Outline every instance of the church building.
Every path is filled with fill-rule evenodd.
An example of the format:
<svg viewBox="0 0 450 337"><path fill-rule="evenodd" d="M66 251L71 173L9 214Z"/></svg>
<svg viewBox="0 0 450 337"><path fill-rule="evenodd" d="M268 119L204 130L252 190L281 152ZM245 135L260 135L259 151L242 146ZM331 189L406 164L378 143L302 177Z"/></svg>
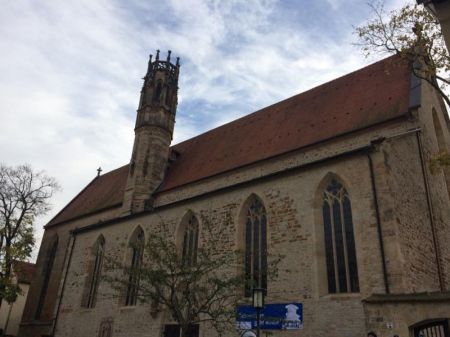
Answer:
<svg viewBox="0 0 450 337"><path fill-rule="evenodd" d="M268 330L274 337L363 337L371 330L379 337L449 336L450 300L450 168L438 168L436 172L430 172L429 160L438 153L450 149L449 118L442 99L430 85L414 76L410 65L395 55L175 145L171 144L175 124L180 63L167 58L161 59L158 51L154 60L150 59L140 95L135 128L135 139L129 163L94 179L45 226L45 231L19 332L20 337L174 337L167 327L173 323L164 310L152 314L150 305L141 303L132 292L125 297L103 296L112 290L102 279L102 260L109 254L129 255L129 243L145 239L161 219L170 226L174 236L189 230L194 222L200 232L202 215L211 213L213 223L228 223L229 249L248 250L251 245L258 247L250 262L258 261L263 269L273 254L284 254L276 280L259 280L267 290L266 303L302 303L302 329ZM215 332L200 324L194 335L200 337L215 336ZM252 242L249 232L258 233L258 243ZM227 336L240 336L238 329L228 331Z"/></svg>

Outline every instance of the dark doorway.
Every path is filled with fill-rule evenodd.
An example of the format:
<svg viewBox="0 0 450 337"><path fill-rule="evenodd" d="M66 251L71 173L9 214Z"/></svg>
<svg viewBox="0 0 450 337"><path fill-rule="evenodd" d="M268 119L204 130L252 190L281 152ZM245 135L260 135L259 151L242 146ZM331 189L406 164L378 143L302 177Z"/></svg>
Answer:
<svg viewBox="0 0 450 337"><path fill-rule="evenodd" d="M180 325L176 324L166 324L164 328L164 337L181 337L181 329ZM200 325L197 324L189 326L187 336L190 337L198 337L199 335L199 326Z"/></svg>
<svg viewBox="0 0 450 337"><path fill-rule="evenodd" d="M414 327L414 337L450 337L449 328L449 322L446 318L441 320L429 321L422 323L419 325Z"/></svg>

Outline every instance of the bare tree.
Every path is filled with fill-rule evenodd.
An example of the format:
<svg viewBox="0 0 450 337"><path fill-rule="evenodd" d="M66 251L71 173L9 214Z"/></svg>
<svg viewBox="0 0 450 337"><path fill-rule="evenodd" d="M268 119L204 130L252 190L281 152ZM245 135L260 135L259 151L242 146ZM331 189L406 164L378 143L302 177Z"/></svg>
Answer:
<svg viewBox="0 0 450 337"><path fill-rule="evenodd" d="M55 191L59 189L59 186L55 180L42 172L34 172L29 165L22 165L15 167L9 167L4 165L0 165L0 305L2 300L13 303L20 292L18 285L12 282L12 265L14 261L22 261L27 259L31 255L35 242L33 232L33 225L35 218L48 212L50 208L49 201Z"/></svg>
<svg viewBox="0 0 450 337"><path fill-rule="evenodd" d="M365 25L355 28L359 39L356 44L361 46L363 52L366 56L376 53L386 53L397 54L403 59L407 60L412 66L412 70L417 77L426 81L437 90L448 105L450 105L450 100L445 91L450 84L448 73L450 69L450 57L446 47L439 22L432 14L421 5L413 4L406 4L401 8L388 13L384 10L383 1L369 3L373 13L373 18L367 21Z"/></svg>
<svg viewBox="0 0 450 337"><path fill-rule="evenodd" d="M243 270L242 254L234 248L234 240L230 239L228 220L224 223L213 223L207 218L203 216L199 244L195 251L188 251L186 238L183 247L178 247L168 226L163 221L154 229L150 233L147 242L141 246L134 246L130 249L142 249L143 255L141 263L135 267L122 263L123 259L119 256L106 258L107 271L103 277L117 292L124 294L130 289L130 283L137 287L136 292L139 301L149 303L150 310L154 313L164 309L171 315L172 319L180 325L182 337L188 337L191 326L201 323L206 323L220 335L234 328L236 305L243 299L245 280ZM277 274L277 266L282 256L277 256L269 261L269 276L274 278Z"/></svg>
<svg viewBox="0 0 450 337"><path fill-rule="evenodd" d="M450 57L444 39L439 22L423 5L407 4L401 8L387 13L384 9L382 0L368 4L372 8L373 16L365 25L356 28L356 32L359 38L357 45L361 46L363 52L367 56L373 53L386 53L396 54L411 64L411 68L415 76L427 82L434 87L449 107L450 99L448 95L450 83L449 77L450 65ZM431 172L436 172L438 167L450 166L450 155L446 150L433 156L430 161Z"/></svg>

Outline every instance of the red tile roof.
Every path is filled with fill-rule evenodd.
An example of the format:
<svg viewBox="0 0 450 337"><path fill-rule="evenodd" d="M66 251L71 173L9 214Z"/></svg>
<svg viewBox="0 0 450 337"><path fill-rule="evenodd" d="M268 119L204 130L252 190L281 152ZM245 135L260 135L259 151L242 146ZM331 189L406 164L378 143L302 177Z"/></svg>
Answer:
<svg viewBox="0 0 450 337"><path fill-rule="evenodd" d="M123 195L128 173L128 164L105 174L94 179L64 208L46 225L51 226L55 224L63 222L104 209L120 205L122 203Z"/></svg>
<svg viewBox="0 0 450 337"><path fill-rule="evenodd" d="M36 265L33 263L26 262L20 261L15 261L13 265L13 269L15 274L17 275L19 284L20 283L25 283L30 284L34 275L36 269Z"/></svg>
<svg viewBox="0 0 450 337"><path fill-rule="evenodd" d="M166 191L211 176L314 144L341 135L393 119L406 114L409 109L411 74L409 66L405 63L397 64L398 58L394 56L383 60L270 106L256 112L173 146L172 147L179 155L171 165L158 192ZM120 203L126 182L128 165L95 179L64 209L48 224L51 225Z"/></svg>
<svg viewBox="0 0 450 337"><path fill-rule="evenodd" d="M164 191L172 188L296 149L342 134L376 124L401 115L408 111L410 86L410 73L407 67L393 66L389 58L280 102L176 145L171 147L181 155L171 167L159 191Z"/></svg>

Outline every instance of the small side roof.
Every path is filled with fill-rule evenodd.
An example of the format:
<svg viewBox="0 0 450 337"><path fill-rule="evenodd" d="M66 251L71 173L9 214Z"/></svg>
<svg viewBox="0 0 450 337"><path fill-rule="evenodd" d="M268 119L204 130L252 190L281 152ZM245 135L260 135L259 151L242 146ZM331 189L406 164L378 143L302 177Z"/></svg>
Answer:
<svg viewBox="0 0 450 337"><path fill-rule="evenodd" d="M30 284L33 278L36 269L36 265L33 263L26 262L20 261L15 261L13 264L13 268L14 272L17 276L18 280L19 283L23 283Z"/></svg>
<svg viewBox="0 0 450 337"><path fill-rule="evenodd" d="M101 210L110 208L121 205L128 172L128 164L119 168L97 177L90 182L85 188L46 225L47 227L83 216L94 213Z"/></svg>

